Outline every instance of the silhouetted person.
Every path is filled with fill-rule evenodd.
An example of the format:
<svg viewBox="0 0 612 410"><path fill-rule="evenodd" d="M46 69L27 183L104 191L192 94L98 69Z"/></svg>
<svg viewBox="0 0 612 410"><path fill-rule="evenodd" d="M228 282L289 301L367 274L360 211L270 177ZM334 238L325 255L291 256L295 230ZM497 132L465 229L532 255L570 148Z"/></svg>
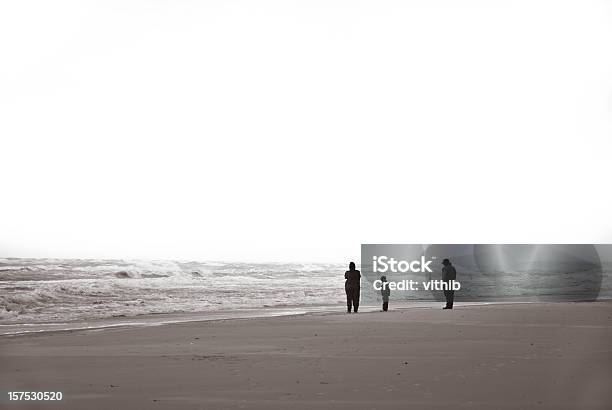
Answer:
<svg viewBox="0 0 612 410"><path fill-rule="evenodd" d="M353 308L355 313L359 312L358 311L360 294L360 280L361 276L360 271L355 269L355 262L350 262L349 266L349 270L345 272L345 288L347 299L347 312L351 314L351 308Z"/></svg>
<svg viewBox="0 0 612 410"><path fill-rule="evenodd" d="M381 279L381 294L383 303L382 308L384 312L388 311L388 306L390 294L390 289L387 281L386 276L381 276L380 281Z"/></svg>
<svg viewBox="0 0 612 410"><path fill-rule="evenodd" d="M454 294L454 290L451 290L451 281L456 280L456 271L454 267L451 263L449 259L444 259L442 263L444 266L442 270L442 279L448 287L448 289L443 291L446 299L446 305L443 309L453 309Z"/></svg>

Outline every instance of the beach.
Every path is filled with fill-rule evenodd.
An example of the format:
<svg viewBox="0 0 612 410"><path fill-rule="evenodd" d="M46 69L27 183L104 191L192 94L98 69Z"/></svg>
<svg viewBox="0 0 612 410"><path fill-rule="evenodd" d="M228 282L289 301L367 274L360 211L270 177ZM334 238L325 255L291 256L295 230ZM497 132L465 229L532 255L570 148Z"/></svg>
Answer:
<svg viewBox="0 0 612 410"><path fill-rule="evenodd" d="M46 332L0 338L0 379L2 408L130 409L328 409L466 408L473 409L609 409L612 399L612 301L587 303L556 303L461 306L449 311L431 307L353 314L312 314L277 317L194 322L142 327L126 327L84 331ZM52 402L9 402L7 391L62 391L64 400Z"/></svg>

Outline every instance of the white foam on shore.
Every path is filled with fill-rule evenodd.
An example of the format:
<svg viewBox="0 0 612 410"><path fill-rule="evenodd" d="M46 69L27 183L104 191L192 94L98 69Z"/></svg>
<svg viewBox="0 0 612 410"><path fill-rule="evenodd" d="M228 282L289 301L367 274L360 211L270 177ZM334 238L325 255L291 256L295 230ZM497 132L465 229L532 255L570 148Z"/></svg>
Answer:
<svg viewBox="0 0 612 410"><path fill-rule="evenodd" d="M338 305L333 306L325 305L319 306L284 308L248 309L218 312L204 312L188 314L173 314L145 315L141 317L107 319L78 322L52 323L29 323L0 325L0 337L4 337L55 332L86 331L102 331L117 328L141 327L156 326L181 323L226 320L253 319L305 315L315 315L346 314L346 307ZM394 302L391 311L398 311L410 309L440 309L442 305L440 302ZM529 304L538 302L522 302L480 302L456 303L456 308L472 306ZM381 305L362 305L359 309L361 313L381 312Z"/></svg>

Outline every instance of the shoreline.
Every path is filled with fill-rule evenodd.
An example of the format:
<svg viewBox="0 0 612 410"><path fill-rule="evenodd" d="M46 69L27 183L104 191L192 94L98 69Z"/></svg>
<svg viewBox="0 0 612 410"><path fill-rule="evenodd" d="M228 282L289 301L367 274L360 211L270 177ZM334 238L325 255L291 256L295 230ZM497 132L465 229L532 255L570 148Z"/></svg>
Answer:
<svg viewBox="0 0 612 410"><path fill-rule="evenodd" d="M107 329L133 328L170 325L174 324L208 322L232 320L245 320L283 317L306 316L346 315L345 305L312 305L314 306L276 307L270 307L210 312L159 313L130 316L125 316L68 322L0 324L0 338L55 333L94 331L103 331ZM455 309L473 306L535 304L568 303L595 303L611 301L611 298L594 301L550 302L546 301L511 301L455 302ZM435 301L431 302L414 301L416 302L395 302L390 311L400 311L412 309L433 309L440 308L444 303ZM365 313L380 312L380 305L361 305L359 313Z"/></svg>

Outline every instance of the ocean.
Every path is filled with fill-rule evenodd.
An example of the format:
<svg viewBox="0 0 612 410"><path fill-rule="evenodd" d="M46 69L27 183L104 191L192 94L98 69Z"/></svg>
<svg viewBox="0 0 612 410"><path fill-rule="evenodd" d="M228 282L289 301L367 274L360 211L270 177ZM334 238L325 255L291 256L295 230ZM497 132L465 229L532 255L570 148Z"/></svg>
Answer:
<svg viewBox="0 0 612 410"><path fill-rule="evenodd" d="M78 322L94 327L99 325L110 326L132 318L148 316L149 324L168 319L169 315L187 315L194 320L205 316L217 318L236 317L235 312L242 312L242 317L319 311L329 307L341 312L345 303L344 282L345 264L248 263L80 259L36 259L0 258L0 334L19 333L25 329L66 329ZM505 286L491 287L491 278L459 271L459 275L485 296L500 300L526 301L525 296L534 296L534 280L524 280L534 276L524 272L505 276ZM435 301L430 293L397 293L392 296L392 307L395 301ZM365 278L362 284L362 305L376 306L380 302ZM569 284L567 289L584 280L584 274L560 275L554 282L559 285ZM612 280L608 266L604 271L600 297L608 298L612 296ZM550 288L550 280L543 283Z"/></svg>
<svg viewBox="0 0 612 410"><path fill-rule="evenodd" d="M73 321L134 316L149 314L228 311L240 309L334 305L343 303L344 266L328 264L290 264L157 261L125 260L35 259L0 259L0 324L25 324Z"/></svg>

